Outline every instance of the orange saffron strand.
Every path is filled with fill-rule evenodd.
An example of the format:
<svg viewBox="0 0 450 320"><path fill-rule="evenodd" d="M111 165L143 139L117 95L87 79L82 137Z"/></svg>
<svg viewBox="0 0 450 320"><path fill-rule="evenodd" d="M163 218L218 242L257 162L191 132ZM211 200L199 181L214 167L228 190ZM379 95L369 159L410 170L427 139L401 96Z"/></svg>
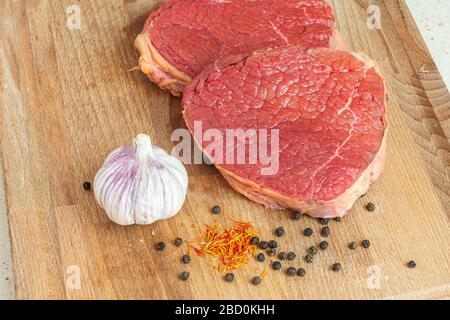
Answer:
<svg viewBox="0 0 450 320"><path fill-rule="evenodd" d="M218 262L215 268L222 272L239 269L249 263L249 257L253 256L255 252L255 246L251 244L251 239L259 233L249 222L233 221L231 228L225 229L218 221L211 226L206 225L206 229L202 232L193 240L188 243L198 255L202 256L209 255L211 260Z"/></svg>

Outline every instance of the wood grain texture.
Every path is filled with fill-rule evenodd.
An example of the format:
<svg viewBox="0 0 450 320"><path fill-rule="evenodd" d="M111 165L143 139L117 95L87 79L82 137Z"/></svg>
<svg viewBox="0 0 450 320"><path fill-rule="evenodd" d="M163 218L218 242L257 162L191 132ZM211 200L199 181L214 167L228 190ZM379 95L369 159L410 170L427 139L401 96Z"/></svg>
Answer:
<svg viewBox="0 0 450 320"><path fill-rule="evenodd" d="M126 71L137 64L137 54L131 45L150 11L162 1L98 0L68 1L1 1L0 7L0 132L8 211L12 243L17 298L85 299L244 299L279 299L450 298L449 216L450 208L450 97L405 5L402 0L332 0L343 37L352 49L365 52L380 63L389 85L389 147L385 172L366 197L357 203L352 214L341 223L331 222L330 250L319 255L314 264L306 266L309 274L304 279L287 277L281 273L269 272L261 286L254 288L248 280L268 266L252 262L246 269L236 272L237 281L229 285L200 258L195 257L189 266L183 266L179 259L186 250L169 245L163 255L154 251L152 245L161 240L171 243L177 235L189 240L195 235L192 224L212 223L216 219L208 211L213 204L222 205L225 218L251 220L266 238L271 238L275 227L284 225L288 235L278 242L284 249L297 251L299 257L292 266L305 266L301 258L308 247L320 241L318 221L306 218L299 222L292 222L285 212L265 209L236 194L213 168L206 166L188 166L190 181L187 203L176 218L149 226L122 227L111 224L96 204L92 193L80 188L84 180L91 180L109 152L120 145L128 144L137 133L148 132L155 143L167 150L171 149L170 135L174 129L184 127L178 100L149 83L141 73ZM66 8L74 3L81 7L83 29L70 31L66 26ZM369 30L366 26L368 4L378 4L382 11L383 30ZM81 289L73 290L65 286L69 266L77 266L81 272ZM346 244L368 238L373 243L370 250L349 251ZM191 272L191 281L181 282L176 277L184 268ZM333 262L343 263L344 271L337 275L329 270ZM369 201L376 202L378 210L372 214L365 212L364 205ZM315 235L307 239L300 234L307 225L315 229ZM370 283L379 271L380 288L371 289ZM414 258L419 266L410 271L404 264Z"/></svg>

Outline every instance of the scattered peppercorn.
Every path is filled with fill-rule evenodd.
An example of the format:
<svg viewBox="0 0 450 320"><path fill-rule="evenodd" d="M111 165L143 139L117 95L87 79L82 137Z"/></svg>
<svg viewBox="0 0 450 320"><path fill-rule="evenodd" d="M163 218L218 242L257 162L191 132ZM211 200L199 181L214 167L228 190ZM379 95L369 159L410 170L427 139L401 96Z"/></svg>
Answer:
<svg viewBox="0 0 450 320"><path fill-rule="evenodd" d="M190 273L186 271L183 271L180 275L181 280L183 281L187 281L189 279Z"/></svg>
<svg viewBox="0 0 450 320"><path fill-rule="evenodd" d="M299 268L297 272L298 276L303 277L306 275L306 270L303 268Z"/></svg>
<svg viewBox="0 0 450 320"><path fill-rule="evenodd" d="M190 256L188 255L183 255L182 260L184 264L189 264L191 260Z"/></svg>
<svg viewBox="0 0 450 320"><path fill-rule="evenodd" d="M278 256L279 260L280 260L282 261L287 259L287 254L284 252L282 252L278 254Z"/></svg>
<svg viewBox="0 0 450 320"><path fill-rule="evenodd" d="M180 247L181 247L181 246L183 243L183 239L179 238L175 238L175 241L173 243L176 245L174 246Z"/></svg>
<svg viewBox="0 0 450 320"><path fill-rule="evenodd" d="M274 240L270 240L268 243L270 249L271 248L273 249L278 247L278 243Z"/></svg>
<svg viewBox="0 0 450 320"><path fill-rule="evenodd" d="M333 263L332 269L334 272L338 272L342 270L342 265L339 263L335 263L334 265Z"/></svg>
<svg viewBox="0 0 450 320"><path fill-rule="evenodd" d="M328 237L330 234L330 228L328 227L323 227L321 230L321 236L324 237Z"/></svg>
<svg viewBox="0 0 450 320"><path fill-rule="evenodd" d="M342 222L343 218L341 217L336 217L335 219L334 217L334 221L338 222Z"/></svg>
<svg viewBox="0 0 450 320"><path fill-rule="evenodd" d="M308 250L308 254L312 255L316 255L318 252L317 248L315 246L311 246Z"/></svg>
<svg viewBox="0 0 450 320"><path fill-rule="evenodd" d="M252 282L253 286L254 284L255 286L260 284L261 282L261 278L259 276L254 276L256 277L253 277Z"/></svg>
<svg viewBox="0 0 450 320"><path fill-rule="evenodd" d="M251 243L252 245L256 245L259 244L260 241L259 237L256 236L251 238Z"/></svg>
<svg viewBox="0 0 450 320"><path fill-rule="evenodd" d="M412 269L416 268L417 265L415 261L414 260L410 260L412 261L409 261L407 265L408 267L408 268Z"/></svg>
<svg viewBox="0 0 450 320"><path fill-rule="evenodd" d="M276 249L272 248L267 251L268 256L269 256L273 257L276 256Z"/></svg>
<svg viewBox="0 0 450 320"><path fill-rule="evenodd" d="M314 256L309 254L305 256L305 261L308 263L313 263L314 259Z"/></svg>
<svg viewBox="0 0 450 320"><path fill-rule="evenodd" d="M176 238L174 242L175 246L179 247L180 246L183 244L183 240L180 238Z"/></svg>
<svg viewBox="0 0 450 320"><path fill-rule="evenodd" d="M272 264L272 269L276 271L280 270L282 266L281 262L277 261L274 261Z"/></svg>
<svg viewBox="0 0 450 320"><path fill-rule="evenodd" d="M306 228L304 231L304 235L308 237L312 236L313 232L314 231L310 228Z"/></svg>
<svg viewBox="0 0 450 320"><path fill-rule="evenodd" d="M297 255L293 252L289 252L287 255L287 259L290 261L291 261L295 260L296 256Z"/></svg>
<svg viewBox="0 0 450 320"><path fill-rule="evenodd" d="M320 249L323 250L323 251L328 249L329 245L327 241L322 241L319 245Z"/></svg>
<svg viewBox="0 0 450 320"><path fill-rule="evenodd" d="M364 198L367 194L363 194L360 198Z"/></svg>
<svg viewBox="0 0 450 320"><path fill-rule="evenodd" d="M86 181L86 182L83 183L83 188L86 190L90 190L91 188L91 183Z"/></svg>
<svg viewBox="0 0 450 320"><path fill-rule="evenodd" d="M300 220L302 216L301 212L295 211L297 212L293 212L292 217L294 220Z"/></svg>
<svg viewBox="0 0 450 320"><path fill-rule="evenodd" d="M285 231L283 227L280 227L276 229L275 232L275 233L277 237L281 237L285 235Z"/></svg>
<svg viewBox="0 0 450 320"><path fill-rule="evenodd" d="M286 271L287 275L293 277L291 276L295 276L297 273L297 269L293 267L289 267Z"/></svg>
<svg viewBox="0 0 450 320"><path fill-rule="evenodd" d="M227 273L225 276L225 281L229 283L233 282L234 280L234 274L232 273Z"/></svg>
<svg viewBox="0 0 450 320"><path fill-rule="evenodd" d="M221 212L221 207L217 205L216 205L212 207L211 212L214 214L220 214Z"/></svg>
<svg viewBox="0 0 450 320"><path fill-rule="evenodd" d="M265 260L265 255L263 253L259 253L257 256L257 260L260 262L264 262Z"/></svg>
<svg viewBox="0 0 450 320"><path fill-rule="evenodd" d="M158 251L162 251L164 250L166 245L165 244L164 242L160 242L156 244L156 248Z"/></svg>
<svg viewBox="0 0 450 320"><path fill-rule="evenodd" d="M265 250L269 248L269 246L268 242L264 241L260 241L259 244L258 243L260 249Z"/></svg>
<svg viewBox="0 0 450 320"><path fill-rule="evenodd" d="M371 245L369 240L363 240L362 243L361 242L363 248L368 249L370 246Z"/></svg>
<svg viewBox="0 0 450 320"><path fill-rule="evenodd" d="M377 209L376 208L375 204L370 202L370 204L369 202L366 206L367 211L372 212L373 212Z"/></svg>
<svg viewBox="0 0 450 320"><path fill-rule="evenodd" d="M320 221L321 224L324 225L328 225L329 223L329 218L322 218Z"/></svg>
<svg viewBox="0 0 450 320"><path fill-rule="evenodd" d="M349 244L349 248L352 250L353 250L357 249L358 245L356 242L352 242Z"/></svg>

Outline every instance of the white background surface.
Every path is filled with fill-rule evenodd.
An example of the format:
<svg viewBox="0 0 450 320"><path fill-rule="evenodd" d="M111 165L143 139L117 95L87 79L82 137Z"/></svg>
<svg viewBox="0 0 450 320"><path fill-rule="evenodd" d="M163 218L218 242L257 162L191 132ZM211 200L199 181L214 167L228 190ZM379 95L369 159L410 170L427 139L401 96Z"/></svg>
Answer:
<svg viewBox="0 0 450 320"><path fill-rule="evenodd" d="M407 3L427 45L436 64L448 88L450 88L450 0L406 0Z"/></svg>
<svg viewBox="0 0 450 320"><path fill-rule="evenodd" d="M450 7L450 0L406 0L409 7L436 63L446 83L448 88L450 88ZM11 258L10 252L9 237L4 203L3 178L0 162L0 299L14 299L14 291Z"/></svg>

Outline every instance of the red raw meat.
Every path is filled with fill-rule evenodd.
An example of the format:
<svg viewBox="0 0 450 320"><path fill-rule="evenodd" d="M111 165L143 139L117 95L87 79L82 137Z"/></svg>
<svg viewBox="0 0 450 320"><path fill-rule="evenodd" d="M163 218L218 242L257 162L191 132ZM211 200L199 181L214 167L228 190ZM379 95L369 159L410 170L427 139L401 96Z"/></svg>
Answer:
<svg viewBox="0 0 450 320"><path fill-rule="evenodd" d="M306 47L339 47L341 42L331 7L323 1L318 0L173 0L161 6L157 11L150 14L141 34L137 38L135 44L141 55L139 63L141 69L154 83L176 95L180 95L186 85L207 66L219 58L231 54L241 54L248 55L257 50L289 44L300 44Z"/></svg>
<svg viewBox="0 0 450 320"><path fill-rule="evenodd" d="M257 52L247 57L240 55L226 57L217 61L202 72L186 87L182 103L184 117L190 131L194 134L194 122L201 121L203 133L209 129L217 129L225 135L225 129L278 129L280 137L279 170L275 175L262 175L263 164L220 164L219 160L205 150L209 143L194 135L195 140L234 189L254 201L272 208L288 208L301 211L315 217L340 217L345 215L360 196L366 193L371 183L379 177L384 165L387 127L386 118L386 97L384 79L375 62L361 54L327 48L307 49L292 45Z"/></svg>

